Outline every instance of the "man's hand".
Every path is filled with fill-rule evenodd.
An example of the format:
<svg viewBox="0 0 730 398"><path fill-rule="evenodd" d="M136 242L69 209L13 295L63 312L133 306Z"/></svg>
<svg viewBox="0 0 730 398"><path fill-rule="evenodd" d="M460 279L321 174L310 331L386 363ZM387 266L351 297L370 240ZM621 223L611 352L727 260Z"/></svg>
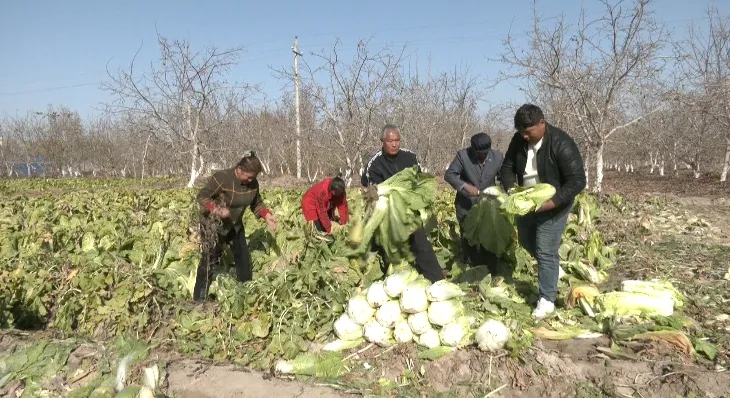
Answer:
<svg viewBox="0 0 730 398"><path fill-rule="evenodd" d="M273 231L275 231L277 227L275 216L274 217L273 213L269 213L265 216L265 220L268 225L269 228Z"/></svg>
<svg viewBox="0 0 730 398"><path fill-rule="evenodd" d="M551 210L555 208L556 207L553 201L554 200L550 200L546 202L541 206L541 207L536 210L537 213Z"/></svg>
<svg viewBox="0 0 730 398"><path fill-rule="evenodd" d="M222 218L229 218L230 216L230 211L229 209L224 207L221 207L216 210L216 214Z"/></svg>
<svg viewBox="0 0 730 398"><path fill-rule="evenodd" d="M464 185L463 189L471 196L479 196L480 192L478 188L468 183Z"/></svg>

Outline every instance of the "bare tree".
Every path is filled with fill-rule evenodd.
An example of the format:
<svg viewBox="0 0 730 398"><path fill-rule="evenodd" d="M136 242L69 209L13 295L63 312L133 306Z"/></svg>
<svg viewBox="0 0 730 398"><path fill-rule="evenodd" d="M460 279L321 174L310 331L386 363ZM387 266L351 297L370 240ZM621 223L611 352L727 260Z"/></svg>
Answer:
<svg viewBox="0 0 730 398"><path fill-rule="evenodd" d="M704 23L705 31L700 26L690 25L688 37L677 44L677 51L686 85L686 90L702 95L703 98L698 101L694 98L693 105L703 101L705 106L700 106L702 111L713 119L718 129L724 132L726 147L722 165L720 181L725 183L730 167L730 16L722 16L716 6L707 9L708 23Z"/></svg>
<svg viewBox="0 0 730 398"><path fill-rule="evenodd" d="M314 102L318 115L318 122L331 137L322 139L336 144L337 149L333 154L339 164L344 166L346 179L357 172L358 167L362 167L364 152L368 139L375 137L377 126L382 125L384 121L377 117L383 114L379 111L392 89L391 80L397 74L403 60L405 48L396 52L387 47L374 51L370 49L368 40L362 40L357 44L356 53L352 60L348 62L341 59L339 47L341 43L338 39L329 52L311 53L311 60L302 61L301 74L301 85ZM277 72L278 76L288 82L292 81L291 73L287 68Z"/></svg>
<svg viewBox="0 0 730 398"><path fill-rule="evenodd" d="M109 73L110 81L102 86L115 97L116 101L108 106L110 111L130 112L145 118L149 122L150 132L155 139L165 142L178 153L189 155L189 177L188 186L192 186L197 178L204 171L206 150L204 139L206 135L221 124L223 117L231 111L224 106L230 103L221 100L226 87L223 77L229 68L235 64L243 48L239 47L221 51L214 47L208 47L200 52L194 52L187 41L169 40L157 34L161 57L161 65L151 65L149 72L138 75L135 69L135 57L127 70L119 70L116 74Z"/></svg>
<svg viewBox="0 0 730 398"><path fill-rule="evenodd" d="M560 16L551 28L548 20L539 17L535 2L533 24L526 49L520 48L510 34L505 41L506 50L499 59L517 72L503 74L502 79L526 78L523 88L530 99L536 102L551 101L544 106L549 109L551 117L562 116L567 126L577 130L592 159L595 176L593 191L601 192L604 167L604 152L609 139L618 132L638 122L648 114L659 110L654 108L647 113L636 114L634 105L642 99L636 96L643 82L659 75L663 65L659 51L663 46L662 28L658 26L648 8L651 0L636 0L631 7L629 1L620 0L612 4L607 0L600 0L606 12L602 17L588 21L584 9L574 29L566 23L564 16Z"/></svg>

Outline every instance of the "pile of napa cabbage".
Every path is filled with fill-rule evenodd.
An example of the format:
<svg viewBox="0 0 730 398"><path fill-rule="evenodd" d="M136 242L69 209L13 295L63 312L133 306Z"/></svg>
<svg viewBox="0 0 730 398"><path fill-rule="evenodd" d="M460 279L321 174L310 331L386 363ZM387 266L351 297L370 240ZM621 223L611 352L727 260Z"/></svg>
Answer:
<svg viewBox="0 0 730 398"><path fill-rule="evenodd" d="M350 298L345 312L334 322L334 330L338 339L325 346L325 350L337 351L356 347L366 341L384 347L413 342L420 346L430 350L442 350L443 354L455 349L475 344L482 350L493 351L504 347L510 336L510 332L506 325L499 321L491 319L480 323L480 314L467 311L461 299L466 295L459 286L446 280L431 283L411 268L393 273L381 281L374 282L363 291L357 293Z"/></svg>

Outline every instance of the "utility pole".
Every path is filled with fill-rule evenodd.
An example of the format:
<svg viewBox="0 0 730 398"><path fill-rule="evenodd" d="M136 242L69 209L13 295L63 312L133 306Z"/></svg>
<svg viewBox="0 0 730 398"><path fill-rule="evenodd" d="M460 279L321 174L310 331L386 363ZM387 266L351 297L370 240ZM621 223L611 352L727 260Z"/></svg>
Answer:
<svg viewBox="0 0 730 398"><path fill-rule="evenodd" d="M295 87L296 124L296 168L297 180L302 178L301 142L300 121L300 112L299 89L299 80L298 57L303 55L298 49L298 37L295 36L295 40L292 49L294 56L294 65Z"/></svg>

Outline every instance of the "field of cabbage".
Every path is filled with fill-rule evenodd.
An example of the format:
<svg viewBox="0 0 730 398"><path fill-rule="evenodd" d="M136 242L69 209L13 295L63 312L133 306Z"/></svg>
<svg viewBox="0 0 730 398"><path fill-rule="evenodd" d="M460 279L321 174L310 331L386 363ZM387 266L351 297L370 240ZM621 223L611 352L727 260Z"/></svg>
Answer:
<svg viewBox="0 0 730 398"><path fill-rule="evenodd" d="M287 391L280 378L297 378L297 388L318 388L333 396L626 396L729 396L730 387L730 252L723 224L711 225L696 211L658 197L641 200L615 194L598 197L581 195L564 238L561 259L567 274L561 281L558 313L536 324L529 316L537 294L535 265L525 251L512 244L504 255L499 276L459 264L459 242L450 189L440 192L427 226L439 260L449 272L448 284L432 285L412 278L403 265L383 285L378 256L348 257L346 227L329 240L310 234L298 209L302 189L264 188L264 198L279 220L276 234L247 214L247 233L254 263L254 282L240 285L225 266L217 272L211 292L216 299L202 308L192 306L191 295L198 258L196 190L180 189L174 180L153 180L143 183L121 180L7 180L0 182L0 395L88 397L114 386L123 358L130 364L124 386L140 385L155 368L157 396L184 396L196 392L205 396L241 396L257 382L264 394ZM261 372L261 377L221 395L213 374L228 362ZM607 298L622 290L645 290L639 281L656 281L642 311L634 295L628 304L612 304ZM350 195L352 213L362 212L361 198L355 190ZM230 266L231 254L226 252L224 264ZM658 290L658 282L672 284Z"/></svg>

